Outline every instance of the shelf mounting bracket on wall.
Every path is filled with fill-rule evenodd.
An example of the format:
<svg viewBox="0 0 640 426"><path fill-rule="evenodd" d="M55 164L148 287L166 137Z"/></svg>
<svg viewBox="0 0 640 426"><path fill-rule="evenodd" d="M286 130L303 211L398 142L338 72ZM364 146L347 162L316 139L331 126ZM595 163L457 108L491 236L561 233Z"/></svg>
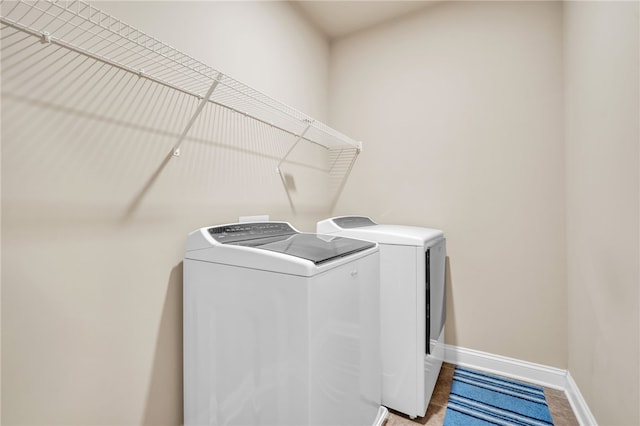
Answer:
<svg viewBox="0 0 640 426"><path fill-rule="evenodd" d="M193 125L195 121L202 111L204 107L209 101L214 91L219 83L222 76L222 72L219 72L205 95L201 100L196 110L180 136L177 142L173 148L173 155L177 157L180 155L180 146L186 136Z"/></svg>
<svg viewBox="0 0 640 426"><path fill-rule="evenodd" d="M306 120L304 121L308 124L307 125L303 131L298 135L296 140L286 153L280 160L276 168L276 172L280 173L282 177L281 164L282 166L282 164L290 154L297 145L304 137L304 136L311 127L314 121L310 120Z"/></svg>

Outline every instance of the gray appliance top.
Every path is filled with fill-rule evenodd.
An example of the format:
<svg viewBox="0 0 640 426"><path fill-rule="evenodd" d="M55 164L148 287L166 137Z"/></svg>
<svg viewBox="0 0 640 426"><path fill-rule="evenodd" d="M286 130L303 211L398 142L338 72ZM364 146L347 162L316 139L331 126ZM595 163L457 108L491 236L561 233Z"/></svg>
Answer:
<svg viewBox="0 0 640 426"><path fill-rule="evenodd" d="M255 223L243 223L226 225L209 228L208 230L213 239L222 244L230 244L244 246L281 253L309 260L316 265L353 254L374 247L376 243L349 238L305 233L298 232L285 222L257 222Z"/></svg>

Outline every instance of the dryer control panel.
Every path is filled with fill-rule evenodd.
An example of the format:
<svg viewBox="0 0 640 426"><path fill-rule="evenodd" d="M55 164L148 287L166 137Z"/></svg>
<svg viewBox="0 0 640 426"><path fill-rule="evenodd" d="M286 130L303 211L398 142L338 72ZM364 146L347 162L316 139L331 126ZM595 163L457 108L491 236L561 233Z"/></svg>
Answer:
<svg viewBox="0 0 640 426"><path fill-rule="evenodd" d="M344 229L363 227L376 225L376 223L372 221L369 217L359 216L345 216L343 217L338 217L332 219L335 224Z"/></svg>

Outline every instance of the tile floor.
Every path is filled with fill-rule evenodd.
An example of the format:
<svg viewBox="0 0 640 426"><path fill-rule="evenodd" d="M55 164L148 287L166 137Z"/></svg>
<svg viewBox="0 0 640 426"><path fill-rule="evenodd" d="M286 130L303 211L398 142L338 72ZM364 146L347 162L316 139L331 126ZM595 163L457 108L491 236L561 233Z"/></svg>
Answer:
<svg viewBox="0 0 640 426"><path fill-rule="evenodd" d="M455 365L447 363L444 363L441 370L430 404L424 417L420 417L412 420L405 415L391 410L388 418L385 423L386 426L414 426L418 424L423 425L438 426L443 424L447 402ZM548 388L544 388L546 398L555 426L580 426L563 391Z"/></svg>

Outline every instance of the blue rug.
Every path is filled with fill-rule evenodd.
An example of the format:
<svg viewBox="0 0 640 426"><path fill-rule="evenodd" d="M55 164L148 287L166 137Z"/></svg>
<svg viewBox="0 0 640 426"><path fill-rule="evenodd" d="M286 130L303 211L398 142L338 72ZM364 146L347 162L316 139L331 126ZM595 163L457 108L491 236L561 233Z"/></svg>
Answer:
<svg viewBox="0 0 640 426"><path fill-rule="evenodd" d="M456 367L453 378L451 389L444 420L444 426L524 425L549 426L553 423L543 391L541 387L514 381L468 369Z"/></svg>

